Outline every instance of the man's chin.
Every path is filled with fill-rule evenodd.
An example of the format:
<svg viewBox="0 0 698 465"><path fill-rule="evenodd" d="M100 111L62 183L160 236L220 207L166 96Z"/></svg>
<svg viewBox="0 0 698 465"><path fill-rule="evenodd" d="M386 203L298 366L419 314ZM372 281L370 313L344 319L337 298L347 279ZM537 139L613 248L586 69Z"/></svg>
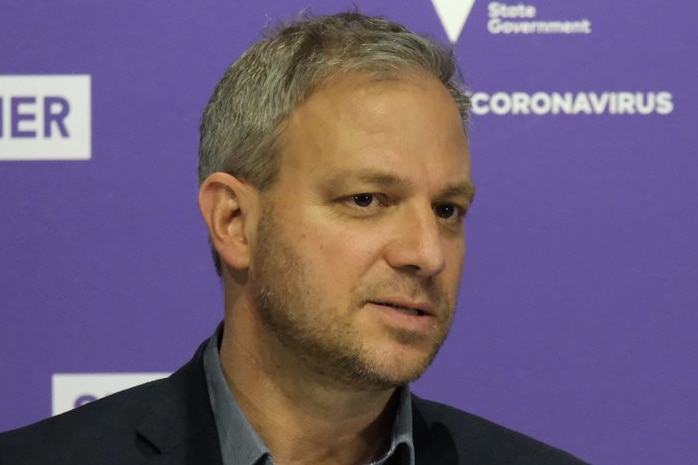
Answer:
<svg viewBox="0 0 698 465"><path fill-rule="evenodd" d="M366 387L372 386L374 390L383 390L396 388L413 382L420 378L426 371L431 364L436 355L437 350L430 350L425 352L411 347L406 349L402 346L401 350L397 350L376 357L372 363L367 364L368 368L362 374L362 382Z"/></svg>

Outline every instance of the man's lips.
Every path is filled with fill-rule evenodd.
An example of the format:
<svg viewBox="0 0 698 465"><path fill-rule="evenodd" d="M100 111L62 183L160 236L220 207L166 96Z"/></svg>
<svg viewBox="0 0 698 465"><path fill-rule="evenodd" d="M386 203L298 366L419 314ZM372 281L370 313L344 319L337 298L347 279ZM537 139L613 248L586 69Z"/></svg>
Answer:
<svg viewBox="0 0 698 465"><path fill-rule="evenodd" d="M376 300L371 300L370 303L382 306L389 307L408 315L419 316L433 316L434 314L430 304L418 302L412 302L399 299L378 299Z"/></svg>

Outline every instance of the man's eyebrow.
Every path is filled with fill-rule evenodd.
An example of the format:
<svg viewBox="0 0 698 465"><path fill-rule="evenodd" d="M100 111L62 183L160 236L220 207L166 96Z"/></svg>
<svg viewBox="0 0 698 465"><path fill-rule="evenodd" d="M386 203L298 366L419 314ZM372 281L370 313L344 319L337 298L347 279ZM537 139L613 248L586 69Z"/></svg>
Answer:
<svg viewBox="0 0 698 465"><path fill-rule="evenodd" d="M408 180L393 174L374 170L367 169L365 170L352 170L342 171L326 179L322 184L325 191L341 191L350 188L352 183L358 182L377 186L404 187L412 186L412 182Z"/></svg>
<svg viewBox="0 0 698 465"><path fill-rule="evenodd" d="M468 180L462 181L448 186L441 192L440 197L444 198L462 196L466 198L469 204L472 204L475 196L476 191L476 187L472 182Z"/></svg>
<svg viewBox="0 0 698 465"><path fill-rule="evenodd" d="M354 187L350 184L357 182L378 186L395 187L411 187L414 182L391 173L367 169L365 170L349 170L340 172L328 178L322 183L323 189L327 192L332 192L341 191ZM466 198L470 204L474 200L476 188L468 179L448 185L436 196L442 198L457 197L461 196Z"/></svg>

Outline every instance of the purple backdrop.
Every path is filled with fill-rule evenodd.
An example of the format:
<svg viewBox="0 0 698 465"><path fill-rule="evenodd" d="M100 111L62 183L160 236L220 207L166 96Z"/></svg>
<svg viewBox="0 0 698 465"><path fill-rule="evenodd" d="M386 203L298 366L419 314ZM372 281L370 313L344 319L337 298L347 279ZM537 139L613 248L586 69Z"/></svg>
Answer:
<svg viewBox="0 0 698 465"><path fill-rule="evenodd" d="M698 348L698 231L697 88L698 4L683 0L668 3L594 0L579 2L527 1L528 8L503 9L504 2L476 0L455 46L463 73L478 102L471 133L477 202L468 220L469 251L457 318L449 340L431 371L414 387L420 394L464 408L568 450L597 465L689 464L698 454L698 374L695 368ZM207 1L134 2L26 1L1 5L0 97L4 102L0 144L0 431L51 415L51 378L54 373L154 372L175 370L222 317L221 294L209 257L204 227L197 214L195 174L199 113L225 67L259 36L259 29L310 5L318 14L351 7L350 2L257 0L253 2ZM10 121L32 105L11 113L12 88L3 85L5 75L91 75L91 159L79 161L9 161ZM457 11L471 2L452 0L443 24L431 0L353 0L364 12L383 14L447 43L446 23L459 23ZM32 128L31 118L15 128Z"/></svg>

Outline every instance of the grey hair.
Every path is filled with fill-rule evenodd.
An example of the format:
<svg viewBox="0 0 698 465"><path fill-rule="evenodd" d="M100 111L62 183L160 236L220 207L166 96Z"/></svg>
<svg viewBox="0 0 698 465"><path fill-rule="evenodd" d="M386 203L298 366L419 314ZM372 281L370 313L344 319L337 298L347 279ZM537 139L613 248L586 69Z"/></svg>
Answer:
<svg viewBox="0 0 698 465"><path fill-rule="evenodd" d="M459 84L460 78L452 51L444 49L429 38L411 32L401 25L379 17L365 16L355 11L311 18L304 17L278 29L250 47L239 59L230 66L216 87L201 117L198 176L200 185L213 172L227 172L263 190L273 185L279 174L277 142L283 129L283 123L297 106L309 97L315 89L330 77L351 72L365 73L377 79L398 79L402 73L425 73L438 79L450 93L459 111L465 132L472 103ZM221 276L220 256L212 250L217 272Z"/></svg>

